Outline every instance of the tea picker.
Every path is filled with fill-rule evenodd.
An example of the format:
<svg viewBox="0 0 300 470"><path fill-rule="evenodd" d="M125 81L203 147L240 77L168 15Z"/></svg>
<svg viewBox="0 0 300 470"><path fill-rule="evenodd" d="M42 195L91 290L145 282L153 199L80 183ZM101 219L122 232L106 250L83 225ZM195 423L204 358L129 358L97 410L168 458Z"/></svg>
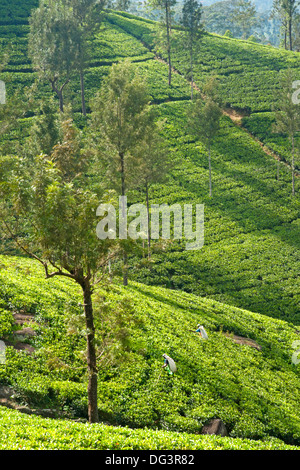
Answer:
<svg viewBox="0 0 300 470"><path fill-rule="evenodd" d="M162 367L167 370L168 374L171 375L177 371L177 368L175 363L173 359L167 355L163 353L164 363Z"/></svg>
<svg viewBox="0 0 300 470"><path fill-rule="evenodd" d="M197 326L197 330L189 330L193 332L199 333L200 337L206 340L208 339L208 335L206 331L202 325L198 324Z"/></svg>

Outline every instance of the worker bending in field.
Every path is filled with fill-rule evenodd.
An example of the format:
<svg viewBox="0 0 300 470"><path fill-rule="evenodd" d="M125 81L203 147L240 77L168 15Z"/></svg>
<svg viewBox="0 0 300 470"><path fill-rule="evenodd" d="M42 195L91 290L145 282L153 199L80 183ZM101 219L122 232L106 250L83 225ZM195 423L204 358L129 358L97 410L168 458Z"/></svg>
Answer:
<svg viewBox="0 0 300 470"><path fill-rule="evenodd" d="M202 325L198 324L197 327L196 333L199 333L200 337L206 340L207 338L208 340L208 336L207 333Z"/></svg>
<svg viewBox="0 0 300 470"><path fill-rule="evenodd" d="M164 363L162 367L166 369L169 375L173 375L174 372L176 372L177 368L175 363L173 359L167 355L163 353Z"/></svg>

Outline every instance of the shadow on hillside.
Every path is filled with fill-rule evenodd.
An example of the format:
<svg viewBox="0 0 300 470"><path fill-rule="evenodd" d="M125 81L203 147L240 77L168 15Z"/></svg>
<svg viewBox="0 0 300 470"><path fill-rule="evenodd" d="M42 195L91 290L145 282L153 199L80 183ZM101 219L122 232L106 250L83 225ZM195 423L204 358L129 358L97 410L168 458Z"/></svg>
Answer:
<svg viewBox="0 0 300 470"><path fill-rule="evenodd" d="M175 289L169 289L170 292L174 292L174 298L167 297L163 295L153 291L154 290L149 289L141 284L137 285L137 284L132 287L132 288L142 294L152 298L157 301L180 309L185 311L187 308L182 304L182 300L180 301L175 299L177 293L181 293ZM194 307L188 306L188 310L192 310L190 309L193 308L196 314L196 310L200 310L201 307L195 303Z"/></svg>
<svg viewBox="0 0 300 470"><path fill-rule="evenodd" d="M176 292L182 291L196 295L200 297L216 300L218 302L257 313L263 314L273 318L281 319L296 324L300 324L299 301L280 285L280 280L270 282L261 275L260 270L250 272L246 272L248 279L242 270L235 269L227 264L214 267L214 259L210 261L206 257L201 263L201 255L193 257L182 252L179 264L174 261L171 268L165 268L169 273L168 285L164 285L161 279L159 265L157 272L155 268L151 271L151 285L162 285L174 293L173 298L167 298L157 293L147 292L141 287L133 287L141 292L150 296L156 300L166 303L173 307L196 312L202 308L196 304L185 306L182 301L176 300ZM139 275L138 281L147 284L147 279ZM184 264L185 276L180 275ZM161 259L162 264L167 260Z"/></svg>
<svg viewBox="0 0 300 470"><path fill-rule="evenodd" d="M263 280L258 282L253 290L249 287L244 289L238 286L239 278L238 273L229 275L221 268L210 268L208 277L202 269L198 262L188 258L189 272L193 273L194 269L199 272L199 288L197 291L197 276L193 285L189 283L178 286L173 286L168 289L172 296L168 297L148 289L140 285L135 285L133 288L144 295L148 296L159 302L170 305L170 306L184 311L188 311L197 315L197 312L218 318L218 314L213 307L206 307L196 302L185 305L183 299L177 299L177 294L182 291L196 295L202 298L206 298L234 307L265 315L272 318L284 320L296 324L300 325L299 303L293 298L285 295L282 289L277 285L264 284ZM220 278L224 281L222 285L219 281ZM215 278L215 283L211 280Z"/></svg>
<svg viewBox="0 0 300 470"><path fill-rule="evenodd" d="M224 38L218 38L218 43L215 45L214 50L218 54L217 59L221 62L223 57L227 61L231 58L233 66L239 64L252 68L256 70L279 71L288 67L287 60L287 52L283 57L282 53L274 48L265 47L260 45L256 45L250 42L242 41L234 41ZM201 58L202 47L204 49L204 53L206 53L205 43L203 46L200 42L199 47L199 58ZM298 67L297 59L294 54L295 67ZM215 67L215 62L213 62L213 66Z"/></svg>
<svg viewBox="0 0 300 470"><path fill-rule="evenodd" d="M222 136L213 146L214 153L212 161L213 198L206 201L207 206L213 206L213 210L217 212L220 216L225 215L238 224L246 232L266 230L271 230L273 235L295 248L300 249L300 239L297 226L293 226L289 223L298 218L299 210L297 199L293 199L289 193L291 189L287 181L289 177L288 171L284 176L284 181L277 182L276 178L276 162L264 152L259 145L249 140L241 130L235 128L232 135L225 129ZM180 182L183 187L189 188L189 181L184 179ZM233 187L226 191L227 182L232 182ZM193 157L193 163L197 166L197 157ZM203 187L197 191L203 193ZM245 165L242 170L239 165Z"/></svg>

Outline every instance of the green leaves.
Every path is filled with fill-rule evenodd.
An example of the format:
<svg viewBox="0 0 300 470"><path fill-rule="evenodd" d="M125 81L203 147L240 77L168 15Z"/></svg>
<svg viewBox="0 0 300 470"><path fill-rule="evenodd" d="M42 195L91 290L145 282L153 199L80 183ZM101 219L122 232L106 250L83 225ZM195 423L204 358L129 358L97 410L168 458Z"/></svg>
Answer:
<svg viewBox="0 0 300 470"><path fill-rule="evenodd" d="M35 416L30 416L11 410L0 408L0 420L2 432L0 443L1 450L105 450L167 450L171 449L193 450L272 450L297 450L297 447L289 446L276 439L271 439L264 442L245 439L221 438L217 436L202 436L190 434L162 431L134 429L115 427L99 424L90 425L61 420L45 419ZM26 433L22 433L20 429L26 428Z"/></svg>
<svg viewBox="0 0 300 470"><path fill-rule="evenodd" d="M11 312L2 308L0 308L0 338L6 338L12 333L13 329L14 320Z"/></svg>
<svg viewBox="0 0 300 470"><path fill-rule="evenodd" d="M184 434L172 434L175 446L215 446L198 434L197 442L191 433L198 433L207 420L217 417L222 419L234 440L222 441L224 446L260 446L259 442L243 442L236 438L260 439L274 436L289 443L300 442L300 423L296 412L300 394L299 370L291 361L293 341L298 339L295 327L285 322L182 292L132 283L126 289L114 283L108 290L99 289L94 296L97 353L99 357L98 407L101 418L114 424L136 427L145 426L148 430L127 431L134 439L123 440L122 433L126 431L120 428L112 441L109 428L99 437L90 437L90 441L80 441L81 426L75 429L71 423L73 437L79 447L116 446L116 442L125 446L165 446L169 435L158 433L162 440L156 441L150 428L179 432ZM36 350L33 356L7 348L7 368L1 371L1 379L18 388L18 397L32 406L54 407L59 411L66 411L68 416L87 417L85 361L85 348L80 294L75 284L59 279L43 279L40 265L27 259L1 257L0 294L7 313L23 310L35 314L37 336L31 341ZM35 433L36 426L27 430L28 446L65 446L72 449L71 440L64 441L64 429L54 420L57 434L53 442L42 441L40 435ZM178 371L172 378L162 373L162 355L165 351L175 360ZM234 334L250 338L262 346L260 352L250 346L234 343ZM199 323L204 324L210 338L204 342L191 331ZM24 437L12 434L20 444ZM288 416L283 424L282 415Z"/></svg>

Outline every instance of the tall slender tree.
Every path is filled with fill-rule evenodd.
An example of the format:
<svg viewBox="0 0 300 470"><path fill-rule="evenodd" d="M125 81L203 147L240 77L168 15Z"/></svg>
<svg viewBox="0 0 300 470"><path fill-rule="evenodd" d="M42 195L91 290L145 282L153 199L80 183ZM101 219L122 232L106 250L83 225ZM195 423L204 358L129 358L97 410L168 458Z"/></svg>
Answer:
<svg viewBox="0 0 300 470"><path fill-rule="evenodd" d="M167 52L168 64L168 83L171 87L172 73L172 65L171 42L171 33L172 29L173 9L177 2L177 0L148 0L149 5L152 9L156 9L160 11L162 15L164 26L164 33L165 31L164 37L165 47Z"/></svg>
<svg viewBox="0 0 300 470"><path fill-rule="evenodd" d="M92 103L92 126L94 137L98 139L102 154L107 161L107 175L118 192L124 199L130 186L132 178L131 169L135 158L134 151L137 145L142 141L150 122L149 117L149 97L146 84L135 72L133 67L127 59L121 63L113 66L106 82ZM127 244L125 238L123 242L123 283L127 286Z"/></svg>
<svg viewBox="0 0 300 470"><path fill-rule="evenodd" d="M56 93L59 99L60 112L64 112L64 102L63 95L65 87L67 86L76 67L78 51L77 42L77 29L71 9L62 0L52 1L41 0L38 8L33 11L29 21L30 26L29 41L29 55L32 61L34 68L38 71L41 78L47 80L51 85L52 90Z"/></svg>
<svg viewBox="0 0 300 470"><path fill-rule="evenodd" d="M84 168L83 151L78 142L79 138L70 122L65 124L63 142L58 144L49 156L41 155L37 156L34 161L20 157L1 158L0 167L0 221L1 227L23 252L41 264L44 268L47 279L59 276L76 282L82 292L86 329L88 382L88 414L90 423L98 422L97 393L97 384L98 378L95 347L95 331L92 296L94 287L103 277L103 269L107 264L109 240L99 240L96 235L96 209L102 201L104 187L99 178L98 169L89 158L89 174L94 182L98 177L98 183L91 188Z"/></svg>
<svg viewBox="0 0 300 470"><path fill-rule="evenodd" d="M82 113L85 117L86 115L85 82L84 78L90 55L89 52L89 40L100 25L102 20L102 16L105 0L62 0L69 8L73 18L73 28L77 30L75 36L77 51L77 55L74 66L78 71L80 76L81 97L82 109Z"/></svg>
<svg viewBox="0 0 300 470"><path fill-rule="evenodd" d="M222 111L218 97L218 81L215 77L211 77L207 82L203 88L203 92L205 97L205 101L199 98L193 102L189 122L189 132L194 136L197 141L202 141L208 149L209 177L209 196L212 197L212 176L211 153L211 146L220 129L220 120L222 116Z"/></svg>
<svg viewBox="0 0 300 470"><path fill-rule="evenodd" d="M291 51L293 50L293 27L294 19L296 15L297 11L297 9L300 3L299 0L282 0L282 8L284 11L286 15L288 24L289 46Z"/></svg>
<svg viewBox="0 0 300 470"><path fill-rule="evenodd" d="M286 134L289 138L291 146L291 154L292 186L292 195L295 196L295 151L296 153L295 141L296 133L300 131L300 108L299 104L293 102L293 97L295 90L293 87L295 76L292 70L288 69L282 76L280 82L280 92L277 106L276 107L275 117L276 121L273 130L278 133Z"/></svg>
<svg viewBox="0 0 300 470"><path fill-rule="evenodd" d="M299 0L274 0L273 5L273 12L280 18L283 25L284 33L284 40L285 48L288 49L287 43L289 38L289 49L292 51L294 47L293 36L293 28L296 17L297 19L298 7L300 4Z"/></svg>
<svg viewBox="0 0 300 470"><path fill-rule="evenodd" d="M151 259L151 242L150 219L150 205L149 194L153 185L166 182L169 172L173 165L170 153L162 136L162 129L164 121L157 122L153 119L152 124L149 120L149 124L145 130L143 139L134 150L135 162L135 168L132 168L133 179L134 187L143 193L145 199L147 211L147 223L148 229L147 233L148 259Z"/></svg>
<svg viewBox="0 0 300 470"><path fill-rule="evenodd" d="M193 99L194 85L193 71L194 65L194 56L197 42L201 37L204 31L203 24L201 23L202 13L202 4L195 0L185 0L183 5L181 22L184 28L184 42L189 52L190 58L191 89L191 99Z"/></svg>

